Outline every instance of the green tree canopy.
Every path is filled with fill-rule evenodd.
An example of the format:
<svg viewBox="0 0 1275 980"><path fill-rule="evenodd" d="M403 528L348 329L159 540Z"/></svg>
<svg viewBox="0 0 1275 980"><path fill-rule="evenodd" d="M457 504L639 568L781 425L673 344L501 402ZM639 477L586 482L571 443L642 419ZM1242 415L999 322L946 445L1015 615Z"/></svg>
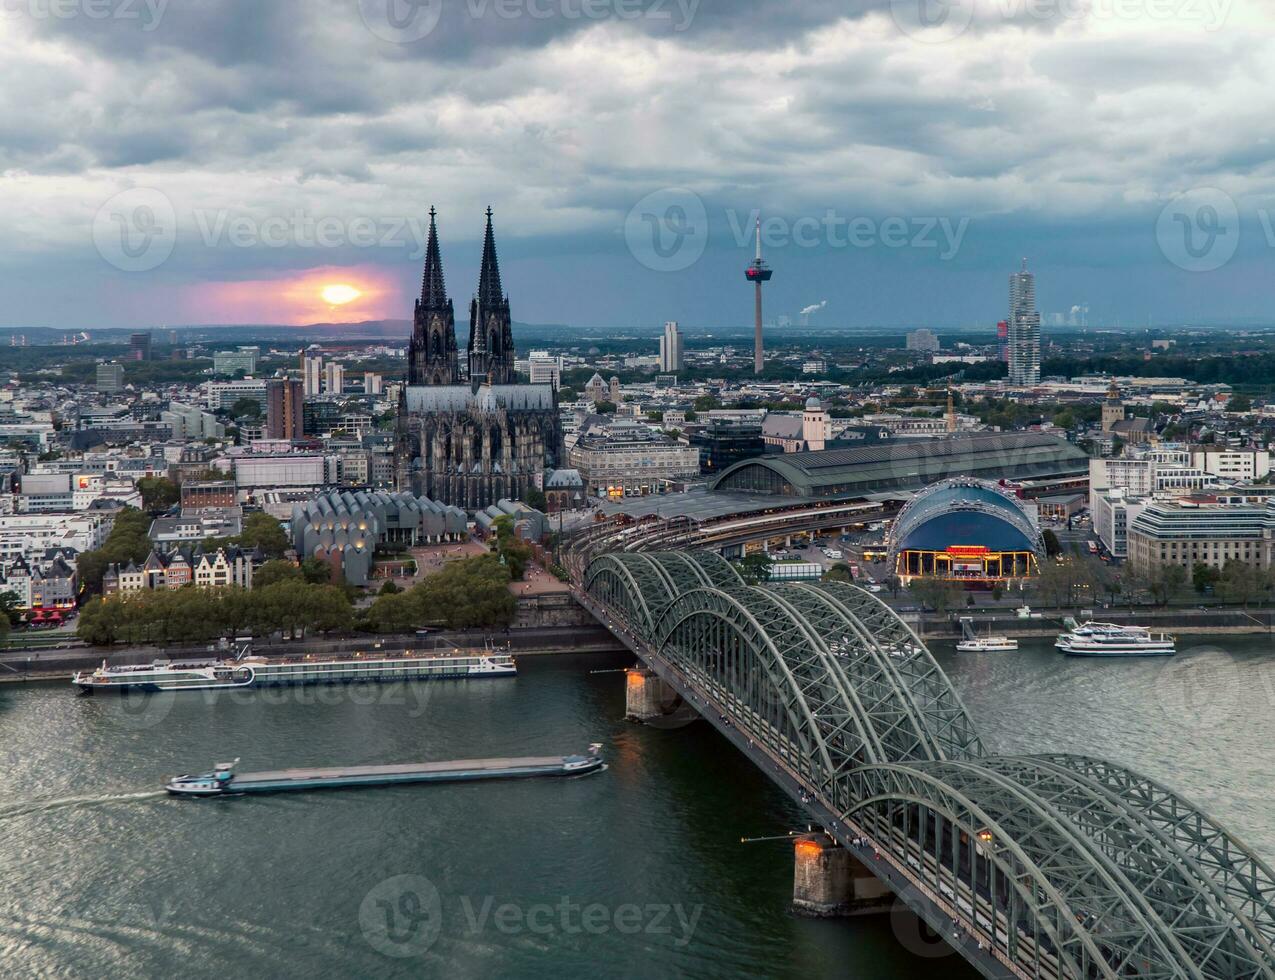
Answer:
<svg viewBox="0 0 1275 980"><path fill-rule="evenodd" d="M263 589L278 582L287 581L301 581L303 577L301 570L294 564L282 559L271 559L254 571L252 584L254 589Z"/></svg>
<svg viewBox="0 0 1275 980"><path fill-rule="evenodd" d="M151 513L166 510L180 500L180 488L176 482L164 477L142 477L137 482L137 487L142 496L144 508Z"/></svg>
<svg viewBox="0 0 1275 980"><path fill-rule="evenodd" d="M528 489L524 496L524 502L529 506L543 512L547 511L548 507L546 496L541 490L533 486Z"/></svg>
<svg viewBox="0 0 1275 980"><path fill-rule="evenodd" d="M763 552L756 552L741 559L737 564L738 569L746 584L753 585L764 584L770 580L773 560L769 555Z"/></svg>
<svg viewBox="0 0 1275 980"><path fill-rule="evenodd" d="M334 587L308 585L298 579L283 579L249 592L239 588L206 589L190 587L174 590L165 589L105 597L94 597L82 608L77 625L77 636L94 645L108 645L119 642L166 645L205 642L221 637L232 637L249 628L260 637L281 630L302 637L308 632L346 632L353 626L353 610L343 590Z"/></svg>
<svg viewBox="0 0 1275 980"><path fill-rule="evenodd" d="M77 559L77 574L82 586L90 592L100 592L103 575L110 564L127 565L130 561L141 564L152 550L152 544L147 535L151 522L150 515L134 508L125 508L116 516L110 533L101 548L81 553Z"/></svg>
<svg viewBox="0 0 1275 980"><path fill-rule="evenodd" d="M956 607L960 604L964 590L959 583L935 578L916 578L909 584L909 590L921 606L930 608L941 613Z"/></svg>
<svg viewBox="0 0 1275 980"><path fill-rule="evenodd" d="M496 555L490 554L449 563L439 572L428 577L409 591L378 596L368 611L366 621L369 627L378 632L402 632L428 625L443 625L450 629L505 627L513 620L517 602L509 589L510 571Z"/></svg>
<svg viewBox="0 0 1275 980"><path fill-rule="evenodd" d="M260 403L257 399L249 398L242 398L235 401L231 408L231 415L235 418L248 418L257 419L261 417L261 407Z"/></svg>
<svg viewBox="0 0 1275 980"><path fill-rule="evenodd" d="M848 583L852 583L854 580L850 566L844 562L838 562L832 566L824 573L823 578L826 581L834 581Z"/></svg>
<svg viewBox="0 0 1275 980"><path fill-rule="evenodd" d="M290 543L279 521L265 513L260 512L247 515L244 519L241 533L233 541L248 550L260 547L263 553L269 558L280 558L289 547Z"/></svg>

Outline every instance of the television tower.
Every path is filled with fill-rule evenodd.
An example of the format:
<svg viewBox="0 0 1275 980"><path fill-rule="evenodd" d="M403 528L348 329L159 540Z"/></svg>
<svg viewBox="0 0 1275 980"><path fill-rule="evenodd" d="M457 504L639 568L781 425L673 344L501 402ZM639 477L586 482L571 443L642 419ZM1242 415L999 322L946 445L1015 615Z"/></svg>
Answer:
<svg viewBox="0 0 1275 980"><path fill-rule="evenodd" d="M760 220L758 216L756 228L756 255L754 261L746 270L746 278L755 284L755 323L754 346L754 371L757 376L763 373L762 298L762 284L771 280L773 272L762 257Z"/></svg>

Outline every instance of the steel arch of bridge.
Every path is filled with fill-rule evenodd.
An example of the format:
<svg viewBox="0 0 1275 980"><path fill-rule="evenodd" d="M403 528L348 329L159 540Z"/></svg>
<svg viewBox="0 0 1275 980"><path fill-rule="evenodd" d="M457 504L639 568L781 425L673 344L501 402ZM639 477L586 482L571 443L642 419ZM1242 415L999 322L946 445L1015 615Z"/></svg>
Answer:
<svg viewBox="0 0 1275 980"><path fill-rule="evenodd" d="M749 587L720 554L630 551L604 554L590 561L581 581L586 593L737 728L797 777L812 799L845 822L864 829L894 862L961 909L965 926L1033 976L1175 978L1275 978L1275 873L1217 822L1163 786L1113 763L1072 755L997 756L987 753L959 697L920 639L883 601L855 586L825 583Z"/></svg>

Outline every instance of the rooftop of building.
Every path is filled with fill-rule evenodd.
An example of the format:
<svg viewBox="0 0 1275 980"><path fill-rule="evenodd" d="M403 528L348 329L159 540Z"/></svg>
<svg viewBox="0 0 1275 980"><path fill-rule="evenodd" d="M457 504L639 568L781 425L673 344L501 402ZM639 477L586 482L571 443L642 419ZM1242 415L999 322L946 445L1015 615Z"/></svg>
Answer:
<svg viewBox="0 0 1275 980"><path fill-rule="evenodd" d="M856 497L871 491L893 489L917 489L947 477L963 476L1011 479L1065 475L1087 472L1089 456L1067 441L1043 433L977 434L946 435L942 438L891 442L848 448L760 457L736 463L721 473L710 486L712 490L773 493L808 497Z"/></svg>

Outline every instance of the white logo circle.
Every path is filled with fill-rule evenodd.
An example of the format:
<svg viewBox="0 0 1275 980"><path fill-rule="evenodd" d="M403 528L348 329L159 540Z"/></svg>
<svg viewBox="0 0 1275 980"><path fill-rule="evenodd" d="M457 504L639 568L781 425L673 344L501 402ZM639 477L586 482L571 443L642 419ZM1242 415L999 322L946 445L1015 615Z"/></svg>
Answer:
<svg viewBox="0 0 1275 980"><path fill-rule="evenodd" d="M1182 652L1166 662L1156 674L1153 684L1155 699L1161 711L1171 722L1194 731L1213 729L1228 722L1238 703L1243 682L1240 669L1234 657L1218 647L1206 646Z"/></svg>
<svg viewBox="0 0 1275 980"><path fill-rule="evenodd" d="M1194 272L1214 271L1227 264L1237 251L1240 233L1238 208L1234 199L1220 188L1204 187L1190 190L1171 201L1160 213L1156 227L1156 238L1161 252L1172 263L1185 271Z"/></svg>
<svg viewBox="0 0 1275 980"><path fill-rule="evenodd" d="M955 39L964 34L972 22L974 13L974 0L891 0L891 16L899 30L915 40L925 43L944 43Z"/></svg>
<svg viewBox="0 0 1275 980"><path fill-rule="evenodd" d="M160 690L149 692L138 691L106 693L98 696L106 702L105 717L113 724L126 729L137 731L150 729L167 718L173 707L176 696L174 690Z"/></svg>
<svg viewBox="0 0 1275 980"><path fill-rule="evenodd" d="M93 222L92 237L99 255L111 265L125 272L144 272L158 267L171 255L176 242L177 220L172 201L162 192L153 188L133 188L116 194L98 209Z"/></svg>
<svg viewBox="0 0 1275 980"><path fill-rule="evenodd" d="M369 31L380 40L397 44L410 44L421 40L433 32L441 18L443 0L359 0L360 15Z"/></svg>
<svg viewBox="0 0 1275 980"><path fill-rule="evenodd" d="M384 880L369 891L360 905L359 920L364 937L373 949L392 958L406 958L424 955L439 937L442 926L442 910L439 892L432 882L420 875L399 875Z"/></svg>
<svg viewBox="0 0 1275 980"><path fill-rule="evenodd" d="M708 215L702 199L692 191L682 188L665 188L644 196L629 212L624 223L624 235L629 252L645 267L658 272L674 272L689 268L703 255L708 241Z"/></svg>

